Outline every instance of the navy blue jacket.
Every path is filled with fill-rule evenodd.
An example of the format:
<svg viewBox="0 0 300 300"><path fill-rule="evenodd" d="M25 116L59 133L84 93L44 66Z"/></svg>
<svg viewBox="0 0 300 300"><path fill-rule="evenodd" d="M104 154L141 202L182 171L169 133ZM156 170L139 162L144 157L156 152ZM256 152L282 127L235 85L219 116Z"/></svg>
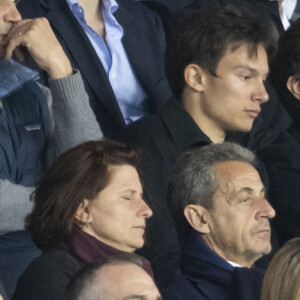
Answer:
<svg viewBox="0 0 300 300"><path fill-rule="evenodd" d="M36 78L30 76L28 80L27 74L22 73L18 66L12 65L7 62L6 66L11 67L16 72L11 81L14 85L11 91L3 91L2 87L2 83L6 89L8 83L2 81L0 88L2 93L0 95L0 179L6 179L14 183L26 186L34 186L38 175L44 163L44 158L45 148L48 137L48 108L46 99L39 87L34 81ZM7 76L1 72L2 75L7 79Z"/></svg>
<svg viewBox="0 0 300 300"><path fill-rule="evenodd" d="M177 270L173 277L171 284L162 290L163 299L168 300L200 300L204 299L215 300L259 300L262 281L264 272L257 268L250 268L234 267L209 248L202 242L200 237L194 237L183 244L181 262L181 270Z"/></svg>
<svg viewBox="0 0 300 300"><path fill-rule="evenodd" d="M55 34L71 62L73 68L80 70L86 89L90 99L90 103L104 135L109 135L117 129L126 125L119 107L107 75L94 49L84 31L70 10L65 0L22 0L18 6L18 8L24 18L44 17L48 19ZM151 111L155 111L159 106L169 99L171 92L165 75L164 64L165 37L159 17L149 9L143 5L131 0L117 0L119 7L114 14L118 22L124 28L124 34L122 41L131 66L138 80L148 97Z"/></svg>

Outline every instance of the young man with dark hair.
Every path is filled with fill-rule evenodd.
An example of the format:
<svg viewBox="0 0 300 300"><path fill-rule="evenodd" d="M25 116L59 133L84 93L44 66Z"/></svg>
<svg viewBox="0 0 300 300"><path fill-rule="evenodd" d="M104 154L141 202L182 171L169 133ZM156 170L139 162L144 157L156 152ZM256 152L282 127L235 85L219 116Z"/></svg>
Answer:
<svg viewBox="0 0 300 300"><path fill-rule="evenodd" d="M168 45L166 55L167 75L176 99L172 98L165 103L158 112L130 126L119 134L119 139L138 149L143 154L145 184L150 194L154 215L148 226L150 232L148 244L143 253L151 261L158 284L165 284L179 263L179 254L176 231L170 217L165 199L168 171L178 156L187 150L213 143L221 143L225 140L232 140L231 132L249 132L255 119L259 116L261 105L269 99L263 83L269 73L268 58L274 54L276 42L273 38L272 28L268 24L264 24L234 8L223 8L205 12L196 13L179 29L172 42Z"/></svg>

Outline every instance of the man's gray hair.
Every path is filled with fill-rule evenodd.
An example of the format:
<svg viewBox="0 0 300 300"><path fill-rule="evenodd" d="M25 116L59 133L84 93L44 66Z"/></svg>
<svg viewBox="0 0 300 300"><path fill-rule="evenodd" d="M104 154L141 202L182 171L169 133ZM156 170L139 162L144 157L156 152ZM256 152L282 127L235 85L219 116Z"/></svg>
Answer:
<svg viewBox="0 0 300 300"><path fill-rule="evenodd" d="M100 271L102 267L107 266L111 266L133 264L143 269L143 265L142 261L139 256L133 253L125 253L118 256L114 256L108 257L103 261L98 263L92 264L87 265L78 271L70 281L67 288L67 300L102 300L106 299L105 295L104 295L106 291L103 288L101 284Z"/></svg>
<svg viewBox="0 0 300 300"><path fill-rule="evenodd" d="M169 175L168 196L168 205L175 224L180 232L185 233L189 226L184 216L184 208L190 204L197 204L202 206L207 209L211 209L213 206L213 198L218 186L218 184L213 167L216 163L231 161L238 161L248 163L256 168L256 158L253 152L243 147L233 143L225 142L226 143L205 146L185 153L177 160Z"/></svg>

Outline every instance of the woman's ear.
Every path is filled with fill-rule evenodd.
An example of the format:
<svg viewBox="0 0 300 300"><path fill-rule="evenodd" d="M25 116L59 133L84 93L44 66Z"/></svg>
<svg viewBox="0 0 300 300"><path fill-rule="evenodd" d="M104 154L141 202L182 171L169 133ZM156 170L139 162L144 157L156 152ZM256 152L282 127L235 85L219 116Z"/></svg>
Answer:
<svg viewBox="0 0 300 300"><path fill-rule="evenodd" d="M297 100L300 100L300 79L293 76L290 76L287 81L287 83L286 85L288 89L293 95Z"/></svg>
<svg viewBox="0 0 300 300"><path fill-rule="evenodd" d="M89 205L90 201L87 199L83 199L83 200L78 207L76 212L75 217L76 221L83 225L88 224L90 217L90 212Z"/></svg>
<svg viewBox="0 0 300 300"><path fill-rule="evenodd" d="M205 73L201 67L199 65L195 64L190 64L185 67L184 74L185 83L191 88L196 91L199 92L203 90L203 82L205 74Z"/></svg>
<svg viewBox="0 0 300 300"><path fill-rule="evenodd" d="M208 219L209 221L209 214L208 210L203 207L204 206L194 204L190 204L185 207L184 212L185 217L187 221L193 229L200 233L205 234L206 234L210 233L210 229Z"/></svg>

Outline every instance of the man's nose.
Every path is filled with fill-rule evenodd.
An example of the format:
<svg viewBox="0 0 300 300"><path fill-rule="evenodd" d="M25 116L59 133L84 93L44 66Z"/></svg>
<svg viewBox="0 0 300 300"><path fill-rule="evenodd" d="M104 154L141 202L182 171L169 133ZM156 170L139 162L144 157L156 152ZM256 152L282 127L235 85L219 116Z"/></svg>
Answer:
<svg viewBox="0 0 300 300"><path fill-rule="evenodd" d="M3 9L5 10L4 15L4 21L6 22L10 22L14 23L20 21L22 18L13 1L9 0L4 0L4 7L1 7L1 11Z"/></svg>
<svg viewBox="0 0 300 300"><path fill-rule="evenodd" d="M261 206L259 212L259 217L264 217L270 219L274 218L276 213L275 212L275 211L269 202L269 201L264 198L261 204Z"/></svg>
<svg viewBox="0 0 300 300"><path fill-rule="evenodd" d="M269 100L269 96L266 90L264 81L261 81L258 85L254 95L253 96L253 100L258 101L262 104L263 103L267 102Z"/></svg>

